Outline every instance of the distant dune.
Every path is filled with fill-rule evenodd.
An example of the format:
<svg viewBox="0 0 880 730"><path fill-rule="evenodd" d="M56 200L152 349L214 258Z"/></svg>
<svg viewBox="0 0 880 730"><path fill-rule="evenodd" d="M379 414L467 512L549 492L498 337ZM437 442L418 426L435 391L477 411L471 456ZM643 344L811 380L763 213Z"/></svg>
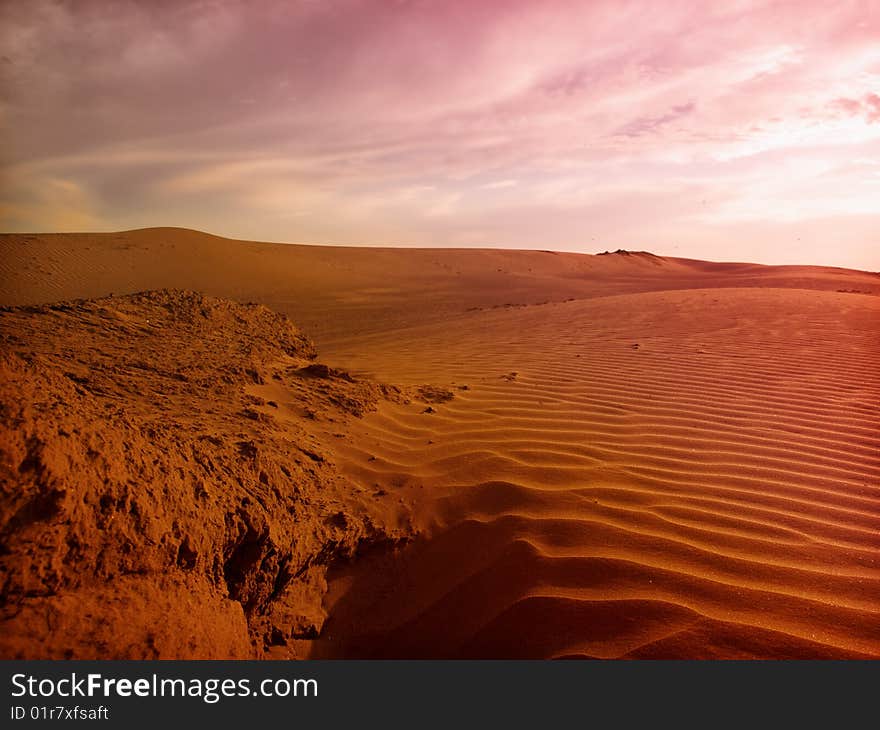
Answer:
<svg viewBox="0 0 880 730"><path fill-rule="evenodd" d="M595 256L545 251L454 249L349 248L235 241L185 229L157 228L117 233L86 234L0 234L0 305L34 304L166 288L188 289L235 300L259 302L289 316L323 348L325 342L365 332L381 332L427 322L442 322L474 308L529 304L663 290L726 287L776 287L826 290L854 289L861 293L880 294L880 275L827 267L711 263L653 256L649 254Z"/></svg>
<svg viewBox="0 0 880 730"><path fill-rule="evenodd" d="M880 658L880 275L834 268L699 262L624 251L595 256L535 251L340 248L239 242L179 229L151 229L113 234L7 234L0 238L0 318L4 350L2 413L4 567L4 655L53 655L400 657ZM69 623L47 636L44 611L86 606L100 628L122 625L146 606L145 595L163 595L163 609L178 617L159 641L133 625L124 651ZM195 607L210 618L215 645L185 618ZM308 369L313 353L303 334L315 342L324 365ZM196 483L212 497L204 523ZM260 442L253 460L235 444ZM90 300L59 307L30 306L74 299ZM177 291L126 296L171 287L225 300ZM71 579L72 564L87 567Z"/></svg>

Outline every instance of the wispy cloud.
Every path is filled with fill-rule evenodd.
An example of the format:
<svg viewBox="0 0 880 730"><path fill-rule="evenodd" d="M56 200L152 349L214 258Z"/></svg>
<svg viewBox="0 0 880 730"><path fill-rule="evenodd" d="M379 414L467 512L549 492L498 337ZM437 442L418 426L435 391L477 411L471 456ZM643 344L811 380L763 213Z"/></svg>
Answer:
<svg viewBox="0 0 880 730"><path fill-rule="evenodd" d="M869 0L833 3L805 0L727 3L509 0L504 2L347 0L299 2L81 0L75 3L11 0L0 5L0 132L3 136L0 228L22 230L182 225L250 238L359 244L532 246L591 251L627 246L705 258L806 261L879 268L876 167L851 161L880 159L880 5ZM828 241L796 233L824 230Z"/></svg>

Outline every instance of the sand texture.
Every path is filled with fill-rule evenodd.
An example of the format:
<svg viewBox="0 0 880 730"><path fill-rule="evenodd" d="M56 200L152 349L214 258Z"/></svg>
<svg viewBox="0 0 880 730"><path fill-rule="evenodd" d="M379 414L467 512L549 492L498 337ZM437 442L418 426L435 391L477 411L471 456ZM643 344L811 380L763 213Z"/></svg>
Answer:
<svg viewBox="0 0 880 730"><path fill-rule="evenodd" d="M283 317L259 305L245 306L186 292L164 291L129 296L0 311L0 332L4 353L0 365L2 516L3 609L0 651L4 657L91 658L245 658L294 648L298 639L314 637L322 627L325 566L370 545L395 542L409 535L408 517L398 506L346 482L325 456L321 433L309 412L320 411L325 421L343 423L375 407L379 399L396 393L360 383L316 363L313 345Z"/></svg>
<svg viewBox="0 0 880 730"><path fill-rule="evenodd" d="M630 252L593 256L532 251L347 249L236 242L177 228L116 233L0 236L0 335L2 339L3 654L21 656L274 656L428 658L880 658L880 275L843 269L706 263Z"/></svg>

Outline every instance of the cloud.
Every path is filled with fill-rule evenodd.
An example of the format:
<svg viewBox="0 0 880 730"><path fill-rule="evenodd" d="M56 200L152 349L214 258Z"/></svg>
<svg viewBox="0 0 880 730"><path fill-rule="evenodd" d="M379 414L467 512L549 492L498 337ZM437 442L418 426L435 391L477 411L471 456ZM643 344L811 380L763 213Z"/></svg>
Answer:
<svg viewBox="0 0 880 730"><path fill-rule="evenodd" d="M880 122L880 95L873 93L868 93L861 99L839 98L830 103L832 109L848 116L863 116L868 122L875 123Z"/></svg>
<svg viewBox="0 0 880 730"><path fill-rule="evenodd" d="M615 136L631 137L639 137L650 133L657 132L662 127L668 124L676 121L689 114L694 110L695 106L693 102L688 103L675 106L667 113L657 116L643 116L635 119L625 125L615 132Z"/></svg>
<svg viewBox="0 0 880 730"><path fill-rule="evenodd" d="M0 128L4 173L0 182L0 227L19 229L185 225L243 237L355 244L379 243L528 246L576 249L598 229L610 248L637 239L642 247L671 252L686 230L699 231L703 258L740 258L732 229L776 235L781 220L792 226L820 215L865 232L865 172L847 164L856 156L876 156L880 130L880 6L873 2L765 1L731 3L602 1L335 0L304 2L82 0L71 2L9 0L0 6ZM818 263L847 255L838 248L800 252ZM863 265L880 269L880 260L868 256Z"/></svg>
<svg viewBox="0 0 880 730"><path fill-rule="evenodd" d="M95 203L88 191L72 180L47 176L24 180L20 178L14 186L5 186L4 194L0 201L0 220L5 222L9 230L20 230L44 232L76 230L100 230L105 228L105 223L95 210Z"/></svg>

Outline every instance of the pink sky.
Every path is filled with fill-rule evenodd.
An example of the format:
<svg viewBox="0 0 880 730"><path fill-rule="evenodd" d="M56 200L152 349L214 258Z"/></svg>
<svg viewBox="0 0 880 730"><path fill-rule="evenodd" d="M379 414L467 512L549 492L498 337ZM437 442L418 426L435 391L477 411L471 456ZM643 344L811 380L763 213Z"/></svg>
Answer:
<svg viewBox="0 0 880 730"><path fill-rule="evenodd" d="M164 2L7 0L0 5L0 124L3 162L0 180L0 231L113 230L171 224L249 239L361 245L517 247L594 252L618 247L713 260L827 264L880 270L880 1L852 2L567 2L563 0L410 0L263 2Z"/></svg>

